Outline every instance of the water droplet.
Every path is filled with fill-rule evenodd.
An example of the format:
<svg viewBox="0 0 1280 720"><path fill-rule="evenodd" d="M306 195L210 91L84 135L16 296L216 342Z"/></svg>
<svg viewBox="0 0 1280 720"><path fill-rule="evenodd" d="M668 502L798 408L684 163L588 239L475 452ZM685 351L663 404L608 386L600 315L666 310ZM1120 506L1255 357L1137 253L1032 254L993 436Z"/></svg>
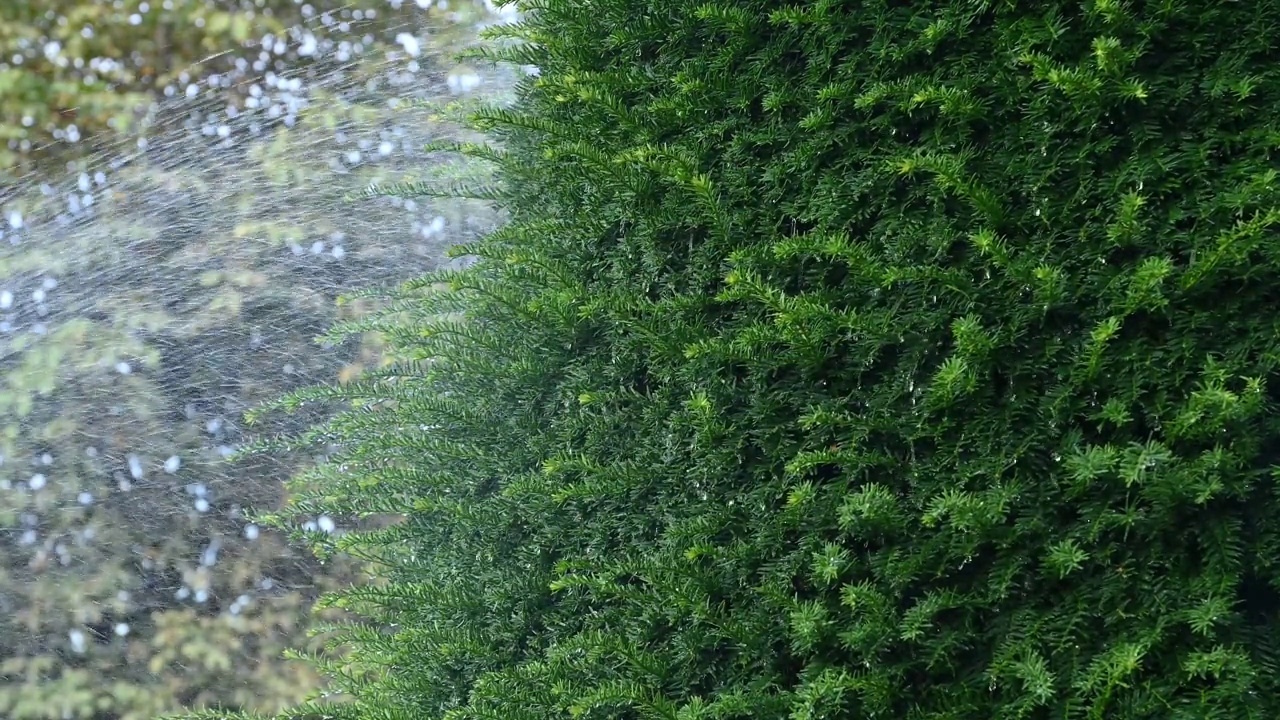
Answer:
<svg viewBox="0 0 1280 720"><path fill-rule="evenodd" d="M399 46L403 47L405 53L412 58L417 58L422 52L422 46L416 38L405 31L396 36L396 41Z"/></svg>
<svg viewBox="0 0 1280 720"><path fill-rule="evenodd" d="M136 455L130 454L127 459L129 470L131 475L134 480L140 480L143 476L143 468L140 458Z"/></svg>
<svg viewBox="0 0 1280 720"><path fill-rule="evenodd" d="M220 548L220 544L216 538L206 547L201 556L201 564L207 567L215 565L217 561Z"/></svg>
<svg viewBox="0 0 1280 720"><path fill-rule="evenodd" d="M313 55L317 51L318 47L315 36L309 33L302 38L302 43L296 52L301 56L306 57Z"/></svg>

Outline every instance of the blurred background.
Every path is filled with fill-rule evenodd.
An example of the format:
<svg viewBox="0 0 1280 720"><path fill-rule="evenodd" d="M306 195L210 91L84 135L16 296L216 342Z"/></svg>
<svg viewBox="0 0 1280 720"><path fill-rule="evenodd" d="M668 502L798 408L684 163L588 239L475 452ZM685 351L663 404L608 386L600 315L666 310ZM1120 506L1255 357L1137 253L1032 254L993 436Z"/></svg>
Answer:
<svg viewBox="0 0 1280 720"><path fill-rule="evenodd" d="M495 70L459 65L454 59L485 25L512 18L483 0L311 0L6 0L0 3L0 719L147 719L189 707L272 711L323 691L322 681L306 663L285 658L285 649L313 647L311 604L319 593L364 579L366 569L350 558L325 561L250 520L250 510L270 511L284 499L284 480L316 458L283 456L232 463L226 459L246 438L243 411L298 386L351 380L381 361L378 337L333 347L313 341L333 320L370 309L358 303L337 308L337 294L405 279L442 265L447 247L473 238L502 220L485 204L466 201L344 200L373 181L476 179L485 169L422 151L427 141L474 140L454 119L473 101L506 102L520 69ZM338 536L350 518L306 517L301 530Z"/></svg>

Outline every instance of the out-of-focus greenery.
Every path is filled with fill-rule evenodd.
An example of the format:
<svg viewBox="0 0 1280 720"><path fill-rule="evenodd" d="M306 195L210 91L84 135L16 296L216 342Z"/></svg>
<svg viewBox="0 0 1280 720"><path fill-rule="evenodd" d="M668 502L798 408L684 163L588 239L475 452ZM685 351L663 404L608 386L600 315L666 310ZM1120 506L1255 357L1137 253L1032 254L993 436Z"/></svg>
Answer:
<svg viewBox="0 0 1280 720"><path fill-rule="evenodd" d="M346 25L360 28L352 41L363 42L363 33L421 26L430 16L438 21L454 11L431 3L327 0L80 0L6 0L0 3L0 168L25 165L54 148L77 144L94 137L127 135L152 116L155 97L185 93L196 79L230 71L240 59L256 74L295 68L317 56L307 36ZM454 41L465 25L435 33ZM244 89L235 84L227 92Z"/></svg>
<svg viewBox="0 0 1280 720"><path fill-rule="evenodd" d="M219 50L242 45L259 31L280 33L286 28L270 8L226 8L200 0L114 2L105 0L24 0L0 4L0 127L0 140L38 140L73 118L85 130L111 125L124 130L131 125L139 109L149 105L151 90L176 80L195 61ZM275 4L293 10L291 1Z"/></svg>
<svg viewBox="0 0 1280 720"><path fill-rule="evenodd" d="M350 558L321 561L246 519L248 509L271 509L283 500L280 480L314 460L306 455L228 465L223 457L241 441L239 418L247 408L287 390L329 379L347 381L381 362L379 339L372 335L339 348L319 349L312 340L336 320L363 312L359 304L338 310L332 299L343 289L387 282L437 265L442 248L494 223L482 208L453 202L389 202L352 211L342 194L375 181L400 179L400 167L418 167L426 140L465 139L438 109L393 110L386 99L400 95L450 97L447 58L471 37L484 8L468 5L433 16L418 14L421 70L408 74L404 55L387 62L389 42L344 65L342 81L323 80L305 92L309 105L269 122L228 115L224 101L163 109L149 128L149 150L120 167L83 160L68 179L0 198L0 717L13 720L149 718L184 708L213 707L268 711L298 702L321 686L310 665L283 659L286 648L310 648L311 602L321 593L360 580L361 566ZM75 103L104 122L130 96L96 85ZM29 7L5 5L0 43L21 42L12 17L36 17ZM206 53L218 9L205 6L205 34L171 35ZM329 517L312 517L310 529L342 535ZM38 103L51 112L63 101L52 89ZM112 4L86 3L86 11L115 17ZM246 32L217 20L221 39ZM174 6L196 13L196 3L173 1ZM100 21L96 38L114 37ZM48 64L54 76L71 70Z"/></svg>

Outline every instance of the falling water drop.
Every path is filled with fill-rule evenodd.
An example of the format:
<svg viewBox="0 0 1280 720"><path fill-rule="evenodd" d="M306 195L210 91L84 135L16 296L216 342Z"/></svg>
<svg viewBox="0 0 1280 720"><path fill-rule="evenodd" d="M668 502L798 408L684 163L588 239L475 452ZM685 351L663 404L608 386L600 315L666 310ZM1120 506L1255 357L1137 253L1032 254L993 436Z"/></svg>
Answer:
<svg viewBox="0 0 1280 720"><path fill-rule="evenodd" d="M213 566L217 563L220 546L220 542L215 539L205 548L201 555L201 564L207 567Z"/></svg>
<svg viewBox="0 0 1280 720"><path fill-rule="evenodd" d="M127 459L127 461L131 477L135 480L141 480L143 477L143 468L140 458L134 454L130 454Z"/></svg>

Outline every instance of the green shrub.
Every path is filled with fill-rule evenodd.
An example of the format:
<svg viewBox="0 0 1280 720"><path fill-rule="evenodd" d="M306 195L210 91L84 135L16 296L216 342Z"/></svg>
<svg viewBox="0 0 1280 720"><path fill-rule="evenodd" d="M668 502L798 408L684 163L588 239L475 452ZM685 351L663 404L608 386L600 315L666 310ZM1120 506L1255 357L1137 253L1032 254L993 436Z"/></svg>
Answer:
<svg viewBox="0 0 1280 720"><path fill-rule="evenodd" d="M480 262L404 285L383 319L334 331L383 330L400 364L361 383L297 394L285 406L336 398L354 408L305 439L342 445L299 507L355 514L409 509L393 529L344 537L343 548L382 560L386 582L331 598L367 618L342 636L353 649L338 680L357 700L341 716L391 718L888 718L917 720L1274 718L1279 715L1275 480L1280 193L1274 158L1280 124L1280 75L1272 52L1280 5L1242 2L1073 2L647 3L538 0L514 33L528 43L491 53L539 68L512 109L484 108L474 118L501 143L497 189L511 224L463 250Z"/></svg>

